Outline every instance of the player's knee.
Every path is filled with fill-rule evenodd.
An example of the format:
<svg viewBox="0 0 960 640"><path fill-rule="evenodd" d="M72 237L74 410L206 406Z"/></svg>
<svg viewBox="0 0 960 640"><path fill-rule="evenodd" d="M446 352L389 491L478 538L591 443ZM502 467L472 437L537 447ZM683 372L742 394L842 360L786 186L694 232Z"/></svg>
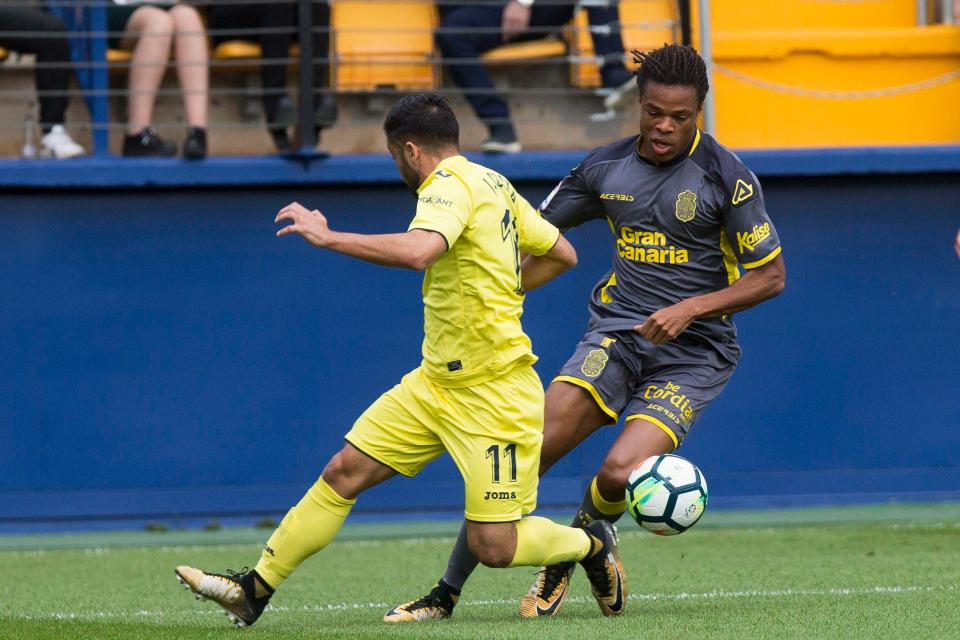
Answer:
<svg viewBox="0 0 960 640"><path fill-rule="evenodd" d="M512 530L505 526L487 525L479 525L477 526L468 526L467 537L468 547L482 565L493 568L503 568L509 566L513 559L516 551L516 542L515 535Z"/></svg>
<svg viewBox="0 0 960 640"><path fill-rule="evenodd" d="M602 496L609 499L622 496L625 489L628 477L633 469L640 461L628 453L610 452L597 474L597 487Z"/></svg>
<svg viewBox="0 0 960 640"><path fill-rule="evenodd" d="M479 562L485 566L493 568L504 568L509 566L513 559L515 553L515 549L506 549L494 546L483 544L479 544L475 547L471 546L471 551L477 558Z"/></svg>
<svg viewBox="0 0 960 640"><path fill-rule="evenodd" d="M350 475L350 465L346 459L346 455L344 451L340 451L331 458L323 469L322 476L328 484L338 484L348 479Z"/></svg>

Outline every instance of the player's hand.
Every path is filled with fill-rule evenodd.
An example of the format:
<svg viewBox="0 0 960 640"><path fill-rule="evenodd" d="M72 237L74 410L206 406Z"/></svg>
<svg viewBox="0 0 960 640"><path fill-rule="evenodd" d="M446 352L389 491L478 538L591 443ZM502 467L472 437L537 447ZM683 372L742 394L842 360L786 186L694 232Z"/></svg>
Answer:
<svg viewBox="0 0 960 640"><path fill-rule="evenodd" d="M309 210L297 202L293 202L281 209L276 216L275 222L279 224L284 221L288 221L292 223L280 229L277 233L278 237L293 233L299 233L305 240L318 247L324 247L328 245L330 232L327 219L319 210Z"/></svg>
<svg viewBox="0 0 960 640"><path fill-rule="evenodd" d="M957 254L958 258L960 258L960 231L959 229L955 240L955 250Z"/></svg>
<svg viewBox="0 0 960 640"><path fill-rule="evenodd" d="M664 344L676 338L697 318L688 305L684 301L662 309L649 316L643 324L633 328L648 340L657 345Z"/></svg>
<svg viewBox="0 0 960 640"><path fill-rule="evenodd" d="M513 39L528 28L530 22L531 8L522 6L514 0L505 6L502 16L502 41L508 42Z"/></svg>

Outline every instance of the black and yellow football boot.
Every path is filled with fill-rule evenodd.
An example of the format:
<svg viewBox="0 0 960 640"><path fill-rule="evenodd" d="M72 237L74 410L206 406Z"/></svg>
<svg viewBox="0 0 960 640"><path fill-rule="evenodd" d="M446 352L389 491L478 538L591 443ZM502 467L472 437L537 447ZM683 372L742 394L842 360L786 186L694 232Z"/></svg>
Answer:
<svg viewBox="0 0 960 640"><path fill-rule="evenodd" d="M442 582L433 588L430 593L418 599L392 608L384 616L384 622L416 622L449 618L459 599L459 593L455 593L452 588Z"/></svg>
<svg viewBox="0 0 960 640"><path fill-rule="evenodd" d="M595 547L588 557L580 561L586 572L591 585L593 594L603 614L607 616L621 615L625 611L628 595L627 578L619 556L617 532L613 525L605 520L597 520L587 525L585 529L595 540Z"/></svg>
<svg viewBox="0 0 960 640"><path fill-rule="evenodd" d="M520 617L525 618L530 618L550 616L556 615L560 610L565 599L575 567L575 562L566 562L544 567L540 570L534 583L523 597L520 604Z"/></svg>
<svg viewBox="0 0 960 640"><path fill-rule="evenodd" d="M239 572L227 571L227 575L208 573L190 566L177 566L175 572L178 580L184 588L192 591L198 600L204 599L213 601L223 609L225 614L237 627L251 626L259 618L274 591L256 573L245 568Z"/></svg>

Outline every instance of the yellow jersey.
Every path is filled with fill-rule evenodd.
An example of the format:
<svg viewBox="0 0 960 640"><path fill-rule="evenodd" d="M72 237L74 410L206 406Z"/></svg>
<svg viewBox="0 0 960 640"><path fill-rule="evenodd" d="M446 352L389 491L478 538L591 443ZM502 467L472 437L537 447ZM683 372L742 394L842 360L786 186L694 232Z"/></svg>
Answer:
<svg viewBox="0 0 960 640"><path fill-rule="evenodd" d="M530 340L523 331L520 320L524 295L521 283L520 254L544 255L559 239L559 230L540 216L502 175L458 155L444 159L419 187L416 215L408 228L437 232L446 240L447 251L426 270L423 283L424 321L423 370L438 386L461 387L479 384L503 375L517 366L536 362Z"/></svg>

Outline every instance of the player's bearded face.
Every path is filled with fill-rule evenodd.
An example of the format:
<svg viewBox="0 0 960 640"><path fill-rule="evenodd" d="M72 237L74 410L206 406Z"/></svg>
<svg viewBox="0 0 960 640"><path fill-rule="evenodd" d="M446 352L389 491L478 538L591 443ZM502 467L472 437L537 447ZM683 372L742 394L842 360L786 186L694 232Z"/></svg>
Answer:
<svg viewBox="0 0 960 640"><path fill-rule="evenodd" d="M412 192L416 193L421 181L418 173L410 163L406 157L403 147L392 142L388 142L388 149L404 182Z"/></svg>
<svg viewBox="0 0 960 640"><path fill-rule="evenodd" d="M693 86L683 85L667 85L649 81L645 86L640 103L640 130L642 137L640 153L643 157L658 163L668 162L689 147L696 133L696 123L701 107L696 90Z"/></svg>

